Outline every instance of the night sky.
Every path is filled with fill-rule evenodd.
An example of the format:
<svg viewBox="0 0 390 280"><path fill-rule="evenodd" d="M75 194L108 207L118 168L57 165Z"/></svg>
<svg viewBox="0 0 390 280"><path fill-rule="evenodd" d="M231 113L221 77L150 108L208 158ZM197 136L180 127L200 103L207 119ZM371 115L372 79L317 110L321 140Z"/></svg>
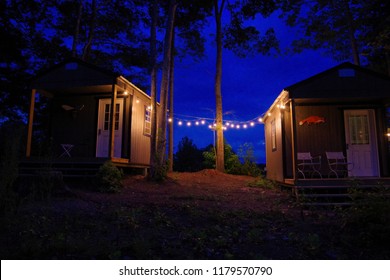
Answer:
<svg viewBox="0 0 390 280"><path fill-rule="evenodd" d="M245 143L249 143L253 145L257 163L265 163L264 128L257 120L271 105L275 99L284 88L334 66L340 63L325 55L323 50L313 51L308 50L298 54L287 54L286 52L297 31L285 26L276 15L266 20L257 20L258 24L262 24L263 29L273 26L280 41L281 54L277 55L273 54L266 56L260 54L242 59L237 57L231 51L224 49L223 54L222 95L224 122L233 121L240 125L240 129L227 129L224 133L224 137L237 153L238 148ZM207 44L206 57L200 62L195 62L190 58L175 61L175 107L174 145L176 150L179 141L186 136L192 139L198 148L203 148L213 143L213 131L207 127L215 117L215 95L214 91L215 59L216 52L212 34L214 30L212 26L206 32L210 33L210 39ZM206 119L207 123L203 125L195 126L196 119ZM249 124L249 120L255 120L256 125L252 128ZM243 128L244 122L249 125L247 129ZM191 126L187 126L187 121L191 121ZM178 125L179 121L183 121L183 125Z"/></svg>

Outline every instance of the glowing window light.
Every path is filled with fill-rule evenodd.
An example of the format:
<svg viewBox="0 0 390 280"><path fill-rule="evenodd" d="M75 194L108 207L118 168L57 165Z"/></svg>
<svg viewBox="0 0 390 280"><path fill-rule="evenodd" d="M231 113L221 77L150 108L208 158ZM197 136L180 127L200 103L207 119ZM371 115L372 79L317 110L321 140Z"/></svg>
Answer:
<svg viewBox="0 0 390 280"><path fill-rule="evenodd" d="M180 126L183 124L182 121L179 121L178 124Z"/></svg>

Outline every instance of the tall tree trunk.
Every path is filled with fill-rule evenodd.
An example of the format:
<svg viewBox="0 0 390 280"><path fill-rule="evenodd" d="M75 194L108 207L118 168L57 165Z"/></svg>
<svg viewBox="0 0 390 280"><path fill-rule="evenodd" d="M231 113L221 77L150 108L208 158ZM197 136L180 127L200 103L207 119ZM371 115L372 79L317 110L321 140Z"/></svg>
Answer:
<svg viewBox="0 0 390 280"><path fill-rule="evenodd" d="M216 27L216 44L217 48L216 59L216 65L215 86L216 108L216 139L216 170L221 172L225 172L224 163L224 150L223 127L223 120L222 97L222 92L221 88L222 80L222 13L224 8L225 0L222 0L220 6L218 4L219 0L214 0L214 7Z"/></svg>
<svg viewBox="0 0 390 280"><path fill-rule="evenodd" d="M171 121L169 124L169 147L168 156L169 162L168 171L171 172L173 171L173 141L174 125L173 127L174 121L173 123L174 111L174 59L175 53L174 55L175 37L175 29L173 29L172 39L171 54L170 68L169 79L170 80L169 85L169 117Z"/></svg>
<svg viewBox="0 0 390 280"><path fill-rule="evenodd" d="M88 38L83 50L82 60L86 61L88 58L90 54L91 49L95 31L97 18L97 7L96 0L93 0L92 3L92 17L91 21L89 25L89 31Z"/></svg>
<svg viewBox="0 0 390 280"><path fill-rule="evenodd" d="M347 0L343 0L342 2L342 6L346 16L348 30L348 34L350 41L353 58L354 64L356 65L360 65L359 50L357 42L355 35L355 31L353 18L348 1Z"/></svg>
<svg viewBox="0 0 390 280"><path fill-rule="evenodd" d="M156 33L158 18L158 4L157 0L153 0L151 4L150 11L151 20L150 39L150 58L151 92L151 104L152 108L151 113L151 127L150 150L150 167L149 178L154 178L156 173L156 166L157 162L156 153L157 145L156 147L157 135L157 103L156 99L157 87L157 50L156 46L157 42L156 37Z"/></svg>
<svg viewBox="0 0 390 280"><path fill-rule="evenodd" d="M177 4L175 0L170 0L166 30L164 41L164 51L162 73L161 83L160 90L160 108L158 122L157 149L157 166L159 170L163 171L165 165L166 139L167 117L168 94L169 84L169 73L171 56L172 46L172 41L174 25L175 15ZM167 175L160 172L159 177L165 177ZM155 178L160 179L162 178Z"/></svg>
<svg viewBox="0 0 390 280"><path fill-rule="evenodd" d="M77 57L77 47L79 39L80 26L81 22L83 5L81 0L79 3L78 15L77 18L76 25L73 37L72 50L72 57Z"/></svg>

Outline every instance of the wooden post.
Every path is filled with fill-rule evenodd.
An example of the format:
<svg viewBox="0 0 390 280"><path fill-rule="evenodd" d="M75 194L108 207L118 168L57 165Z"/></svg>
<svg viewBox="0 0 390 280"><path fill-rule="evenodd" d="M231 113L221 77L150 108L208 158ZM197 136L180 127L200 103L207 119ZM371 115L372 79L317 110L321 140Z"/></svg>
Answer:
<svg viewBox="0 0 390 280"><path fill-rule="evenodd" d="M117 96L117 87L115 83L112 86L111 106L110 115L110 126L109 145L109 157L110 159L114 158L115 144L115 123L116 105L115 107Z"/></svg>
<svg viewBox="0 0 390 280"><path fill-rule="evenodd" d="M32 135L33 125L34 112L35 104L35 100L36 90L34 89L32 89L30 101L29 115L28 122L27 142L26 149L26 156L27 158L31 156Z"/></svg>

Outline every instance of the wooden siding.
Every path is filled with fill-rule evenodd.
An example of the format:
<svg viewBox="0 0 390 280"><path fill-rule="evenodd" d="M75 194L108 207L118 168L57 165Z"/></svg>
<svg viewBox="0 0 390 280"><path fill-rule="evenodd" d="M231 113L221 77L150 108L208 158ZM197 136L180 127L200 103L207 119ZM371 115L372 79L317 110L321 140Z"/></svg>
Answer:
<svg viewBox="0 0 390 280"><path fill-rule="evenodd" d="M283 150L282 127L282 122L281 113L277 107L270 112L272 116L268 116L265 122L265 135L267 135L266 140L266 154L267 166L266 164L267 172L267 178L271 180L282 182L284 178L283 175ZM275 125L275 133L276 147L273 147L271 133L272 135L272 125Z"/></svg>
<svg viewBox="0 0 390 280"><path fill-rule="evenodd" d="M145 106L150 106L150 99L144 95L137 91L134 92L131 125L131 144L130 163L137 164L144 164L148 165L150 162L150 136L144 135L145 108Z"/></svg>
<svg viewBox="0 0 390 280"><path fill-rule="evenodd" d="M325 155L325 151L341 151L345 153L345 142L344 123L343 110L335 106L321 106L296 106L296 119L295 123L296 131L296 152L310 152L314 156L322 156L322 173L327 176L327 167ZM307 124L299 125L299 122L310 116L317 116L325 118L325 123L315 124Z"/></svg>
<svg viewBox="0 0 390 280"><path fill-rule="evenodd" d="M292 126L292 122L291 109L289 106L285 106L287 107L282 111L283 117L282 124L283 122L283 127L282 129L283 133L282 137L283 143L283 153L284 173L284 177L287 178L293 178L294 173L293 172L294 167L293 164L293 143Z"/></svg>

